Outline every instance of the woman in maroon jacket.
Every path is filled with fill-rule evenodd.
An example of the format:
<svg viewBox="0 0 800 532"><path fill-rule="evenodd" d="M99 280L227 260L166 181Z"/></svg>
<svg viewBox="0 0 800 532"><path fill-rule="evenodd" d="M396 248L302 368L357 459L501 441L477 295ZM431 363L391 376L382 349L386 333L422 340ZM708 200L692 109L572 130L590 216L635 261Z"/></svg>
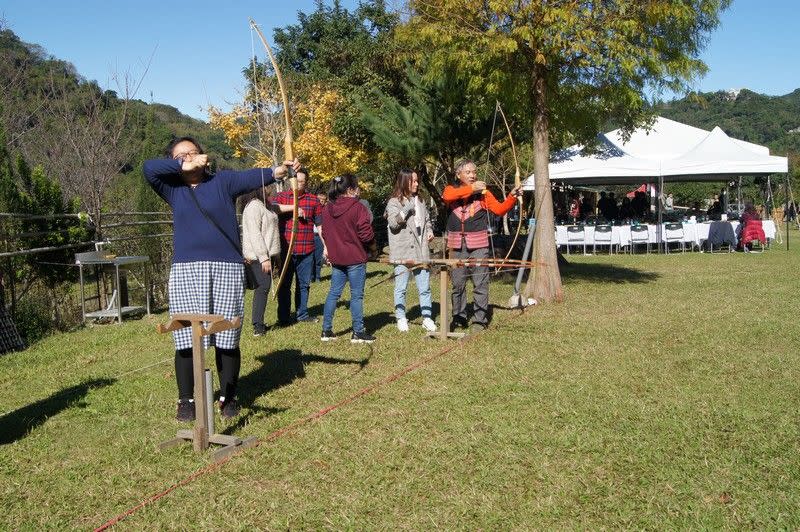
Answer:
<svg viewBox="0 0 800 532"><path fill-rule="evenodd" d="M376 338L365 331L363 320L363 301L366 276L367 248L374 252L374 234L368 209L359 201L357 178L349 173L333 178L328 194L329 201L322 210L322 229L321 236L324 243L324 254L332 266L331 287L324 306L324 314L321 341L328 341L337 339L332 330L334 313L346 283L350 283L350 308L353 332L351 338L352 343L373 342Z"/></svg>

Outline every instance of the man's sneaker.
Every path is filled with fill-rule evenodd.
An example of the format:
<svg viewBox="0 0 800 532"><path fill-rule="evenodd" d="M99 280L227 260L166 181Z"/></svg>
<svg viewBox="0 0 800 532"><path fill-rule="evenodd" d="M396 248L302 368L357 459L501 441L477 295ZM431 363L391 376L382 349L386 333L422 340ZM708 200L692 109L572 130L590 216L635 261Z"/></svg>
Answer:
<svg viewBox="0 0 800 532"><path fill-rule="evenodd" d="M351 339L351 343L370 343L375 342L376 338L365 331L360 332L353 332Z"/></svg>
<svg viewBox="0 0 800 532"><path fill-rule="evenodd" d="M470 331L473 333L479 333L484 331L487 327L487 325L483 323L475 322L473 323L472 323L470 327Z"/></svg>
<svg viewBox="0 0 800 532"><path fill-rule="evenodd" d="M425 317L422 322L422 326L429 332L436 332L437 328L435 323L431 318L427 317Z"/></svg>
<svg viewBox="0 0 800 532"><path fill-rule="evenodd" d="M406 318L401 318L397 320L397 327L400 332L408 332L409 330L408 322Z"/></svg>
<svg viewBox="0 0 800 532"><path fill-rule="evenodd" d="M321 336L321 341L325 342L328 341L333 341L337 339L337 338L334 333L330 330L323 330Z"/></svg>
<svg viewBox="0 0 800 532"><path fill-rule="evenodd" d="M259 326L254 326L253 336L256 337L260 337L266 334L266 327L263 325Z"/></svg>
<svg viewBox="0 0 800 532"><path fill-rule="evenodd" d="M220 404L221 417L226 419L230 419L235 417L239 415L240 411L240 407L237 400L234 398L229 400L221 401Z"/></svg>
<svg viewBox="0 0 800 532"><path fill-rule="evenodd" d="M465 329L469 326L465 318L459 316L455 316L452 320L450 326L450 333L458 329Z"/></svg>
<svg viewBox="0 0 800 532"><path fill-rule="evenodd" d="M182 422L190 422L195 420L195 406L193 401L189 400L179 400L177 406L176 420Z"/></svg>

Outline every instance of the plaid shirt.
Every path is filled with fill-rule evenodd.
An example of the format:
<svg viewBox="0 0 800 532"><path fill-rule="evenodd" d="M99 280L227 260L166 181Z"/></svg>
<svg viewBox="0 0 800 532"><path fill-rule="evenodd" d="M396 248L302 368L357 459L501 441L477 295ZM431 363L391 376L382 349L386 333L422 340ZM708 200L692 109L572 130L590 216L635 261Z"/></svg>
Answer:
<svg viewBox="0 0 800 532"><path fill-rule="evenodd" d="M293 251L293 255L305 255L313 252L315 247L313 227L320 222L321 211L322 207L316 195L311 194L306 192L301 195L298 202L298 207L302 209L304 213L304 218L298 218L298 231ZM284 249L288 247L288 243L291 238L293 223L291 217L284 215L281 218L281 233L283 237L282 242ZM286 205L292 205L294 196L292 190L288 190L278 193L274 198L274 203Z"/></svg>

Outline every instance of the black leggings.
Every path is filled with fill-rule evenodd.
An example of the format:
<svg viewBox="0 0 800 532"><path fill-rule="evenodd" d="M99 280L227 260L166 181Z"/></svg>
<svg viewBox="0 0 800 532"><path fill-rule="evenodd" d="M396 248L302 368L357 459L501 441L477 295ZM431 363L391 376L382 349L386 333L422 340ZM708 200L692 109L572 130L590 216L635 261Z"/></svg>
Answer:
<svg viewBox="0 0 800 532"><path fill-rule="evenodd" d="M220 384L220 396L229 399L236 397L236 390L240 371L241 359L240 348L231 349L215 348L215 358ZM194 384L193 375L192 348L176 350L175 359L175 368L180 400L193 399Z"/></svg>
<svg viewBox="0 0 800 532"><path fill-rule="evenodd" d="M272 281L271 275L263 272L261 264L257 261L254 261L244 267L250 268L257 282L257 286L254 291L252 306L252 322L255 330L264 327L264 316Z"/></svg>

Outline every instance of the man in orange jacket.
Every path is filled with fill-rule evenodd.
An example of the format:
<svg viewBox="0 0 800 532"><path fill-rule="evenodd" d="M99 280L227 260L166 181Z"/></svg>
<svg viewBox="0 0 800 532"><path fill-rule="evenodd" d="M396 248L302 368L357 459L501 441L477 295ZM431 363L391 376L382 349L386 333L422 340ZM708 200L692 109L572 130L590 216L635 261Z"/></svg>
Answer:
<svg viewBox="0 0 800 532"><path fill-rule="evenodd" d="M497 216L503 216L513 208L521 191L520 187L515 187L503 202L498 201L491 192L487 190L485 182L477 180L476 166L472 160L461 160L456 167L457 185L447 185L443 192L443 198L450 211L446 224L447 244L451 258L462 258L481 259L489 257L488 214L489 210ZM466 283L468 276L473 280L473 329L484 329L488 324L489 286L489 268L486 266L454 268L451 273L453 286L452 297L453 316L452 327L467 328L466 299Z"/></svg>

